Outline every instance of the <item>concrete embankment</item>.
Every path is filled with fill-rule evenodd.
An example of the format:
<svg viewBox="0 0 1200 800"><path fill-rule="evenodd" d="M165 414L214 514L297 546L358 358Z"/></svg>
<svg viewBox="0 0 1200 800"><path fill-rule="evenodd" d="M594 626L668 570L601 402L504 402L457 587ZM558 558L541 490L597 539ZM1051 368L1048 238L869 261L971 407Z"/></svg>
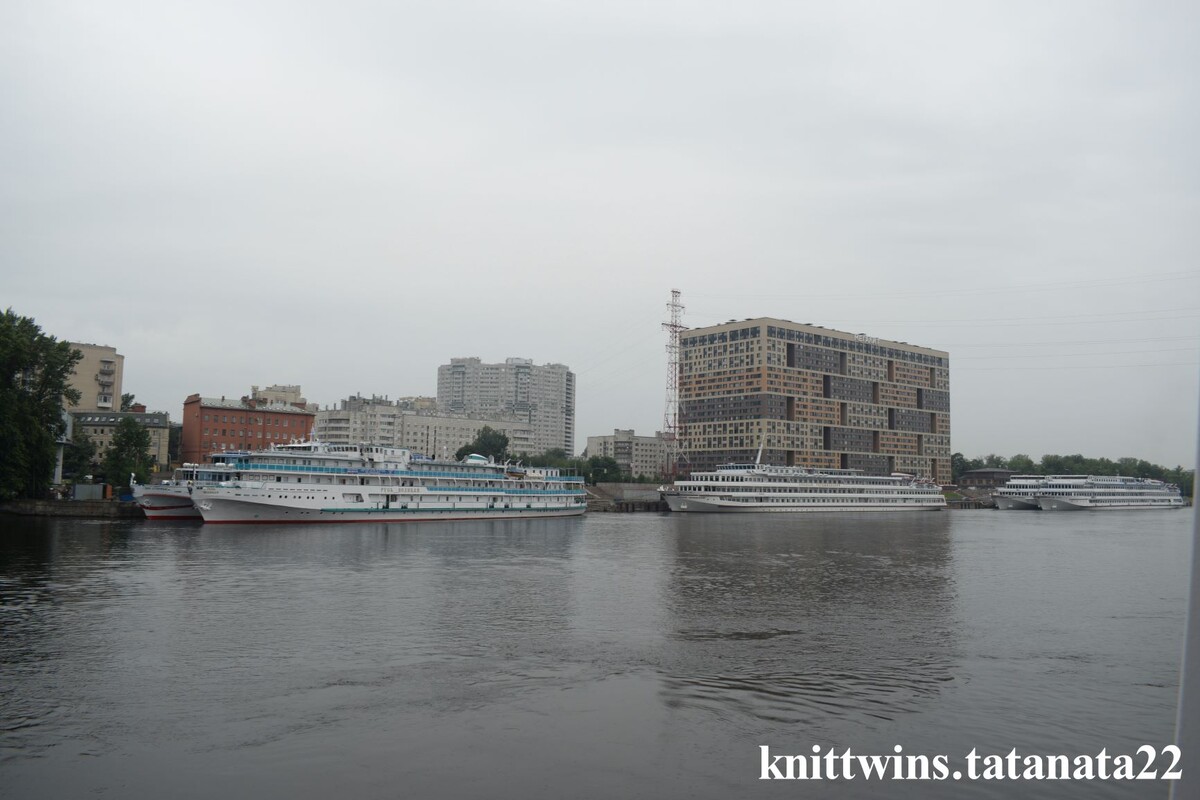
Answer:
<svg viewBox="0 0 1200 800"><path fill-rule="evenodd" d="M588 512L654 512L667 511L666 503L661 500L656 485L652 484L620 483L604 483L587 487L588 497Z"/></svg>
<svg viewBox="0 0 1200 800"><path fill-rule="evenodd" d="M108 519L144 519L143 513L135 503L110 500L16 500L0 504L0 512L5 513L26 516L60 517Z"/></svg>
<svg viewBox="0 0 1200 800"><path fill-rule="evenodd" d="M963 510L986 509L995 508L994 502L987 500L966 498L955 500L947 500L947 507L951 510Z"/></svg>

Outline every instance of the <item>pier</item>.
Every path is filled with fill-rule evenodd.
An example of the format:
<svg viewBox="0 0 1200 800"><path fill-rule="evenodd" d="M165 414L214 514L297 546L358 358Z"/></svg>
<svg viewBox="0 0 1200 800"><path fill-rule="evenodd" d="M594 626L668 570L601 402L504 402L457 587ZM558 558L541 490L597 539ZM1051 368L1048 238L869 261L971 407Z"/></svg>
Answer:
<svg viewBox="0 0 1200 800"><path fill-rule="evenodd" d="M588 512L622 512L626 513L637 512L667 512L667 504L661 500L656 485L631 483L603 483L586 487L588 494L587 505Z"/></svg>

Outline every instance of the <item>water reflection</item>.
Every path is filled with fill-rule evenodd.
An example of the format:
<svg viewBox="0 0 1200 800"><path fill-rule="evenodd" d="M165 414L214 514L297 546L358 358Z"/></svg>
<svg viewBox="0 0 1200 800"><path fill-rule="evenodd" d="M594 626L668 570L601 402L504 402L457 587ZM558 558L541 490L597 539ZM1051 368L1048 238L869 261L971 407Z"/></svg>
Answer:
<svg viewBox="0 0 1200 800"><path fill-rule="evenodd" d="M675 557L667 600L673 636L681 642L662 689L667 703L680 706L697 706L790 724L846 715L890 719L928 704L943 684L953 679L956 643L949 514L782 516L718 515L671 517Z"/></svg>
<svg viewBox="0 0 1200 800"><path fill-rule="evenodd" d="M352 526L217 526L5 519L0 560L0 797L111 795L130 798L284 796L606 797L631 796L726 798L761 792L756 761L759 743L798 753L821 741L884 754L899 742L910 752L960 753L961 745L1048 752L1125 751L1170 737L1191 515L1130 525L1118 519L955 513L865 517L600 514L581 519ZM829 795L957 796L958 786L821 784ZM1125 787L1051 786L1054 796L1130 796ZM1014 785L971 786L981 796L1000 797Z"/></svg>

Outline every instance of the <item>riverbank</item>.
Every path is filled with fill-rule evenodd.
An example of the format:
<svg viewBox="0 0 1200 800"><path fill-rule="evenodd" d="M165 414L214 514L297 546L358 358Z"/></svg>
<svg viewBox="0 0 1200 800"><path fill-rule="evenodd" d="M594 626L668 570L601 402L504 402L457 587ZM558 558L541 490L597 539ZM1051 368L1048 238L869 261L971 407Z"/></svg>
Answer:
<svg viewBox="0 0 1200 800"><path fill-rule="evenodd" d="M0 505L0 513L27 516L71 518L121 519L131 519L144 518L144 514L135 503L112 500L14 500Z"/></svg>
<svg viewBox="0 0 1200 800"><path fill-rule="evenodd" d="M586 487L588 495L587 510L591 512L664 512L668 510L667 505L660 497L657 486L652 484L624 483L604 483Z"/></svg>

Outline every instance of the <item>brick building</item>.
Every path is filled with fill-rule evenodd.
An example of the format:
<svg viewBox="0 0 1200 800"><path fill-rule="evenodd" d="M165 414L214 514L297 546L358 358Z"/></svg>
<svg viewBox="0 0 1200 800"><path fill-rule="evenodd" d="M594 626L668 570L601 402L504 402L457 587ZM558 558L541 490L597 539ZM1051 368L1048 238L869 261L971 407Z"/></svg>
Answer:
<svg viewBox="0 0 1200 800"><path fill-rule="evenodd" d="M180 456L183 462L202 463L212 454L234 450L257 450L292 441L308 439L312 431L315 413L301 405L267 401L252 395L236 399L202 397L194 393L184 401Z"/></svg>

